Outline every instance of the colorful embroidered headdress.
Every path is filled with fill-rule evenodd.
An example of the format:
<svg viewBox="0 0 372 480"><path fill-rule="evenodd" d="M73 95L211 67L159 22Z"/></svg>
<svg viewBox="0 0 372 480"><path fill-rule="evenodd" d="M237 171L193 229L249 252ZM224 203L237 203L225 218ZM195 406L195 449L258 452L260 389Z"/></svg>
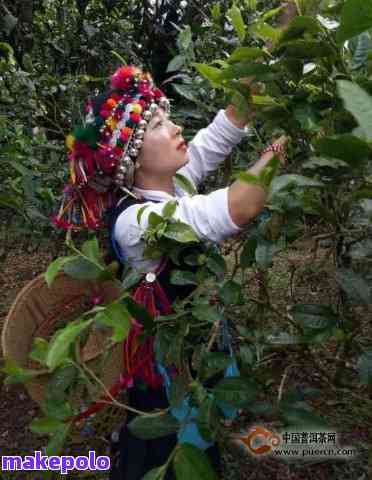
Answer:
<svg viewBox="0 0 372 480"><path fill-rule="evenodd" d="M155 87L151 75L132 65L119 67L111 77L109 93L87 102L85 124L76 128L66 139L66 144L69 150L70 180L64 188L62 203L58 214L52 217L54 224L65 229L79 230L85 228L95 229L104 226L104 213L113 206L122 194L122 190L129 191L133 185L136 158L142 146L145 130L155 111L160 107L169 113L170 107L169 101L161 90Z"/></svg>

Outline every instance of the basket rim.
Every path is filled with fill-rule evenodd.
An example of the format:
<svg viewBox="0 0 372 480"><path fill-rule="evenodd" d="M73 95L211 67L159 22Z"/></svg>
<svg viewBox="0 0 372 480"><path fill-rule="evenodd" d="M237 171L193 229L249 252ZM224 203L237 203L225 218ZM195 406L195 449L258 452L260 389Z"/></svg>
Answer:
<svg viewBox="0 0 372 480"><path fill-rule="evenodd" d="M4 321L1 332L1 344L0 342L3 358L11 358L7 344L6 333L14 319L15 315L15 311L21 299L28 294L29 291L38 286L43 286L47 285L45 278L45 272L38 275L33 279L26 284L18 293L15 298L7 314ZM92 285L94 282L91 280L77 280L69 276L63 272L58 272L53 282L59 278L66 278L72 281L80 282L80 284L84 282L87 285ZM53 288L53 284L47 288Z"/></svg>
<svg viewBox="0 0 372 480"><path fill-rule="evenodd" d="M21 298L32 288L42 280L45 282L44 273L42 273L30 281L19 291L14 300L6 316L2 327L1 338L1 345L2 353L4 358L9 358L9 352L7 347L6 338L6 333L8 329L14 315L14 311L18 305Z"/></svg>

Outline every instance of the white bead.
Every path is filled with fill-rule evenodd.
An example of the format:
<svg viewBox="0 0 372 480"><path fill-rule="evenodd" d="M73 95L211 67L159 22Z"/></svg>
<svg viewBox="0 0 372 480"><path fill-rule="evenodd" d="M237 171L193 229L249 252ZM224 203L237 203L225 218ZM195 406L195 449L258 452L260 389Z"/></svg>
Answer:
<svg viewBox="0 0 372 480"><path fill-rule="evenodd" d="M136 149L140 149L141 148L143 144L142 140L138 139L137 138L134 142L134 146Z"/></svg>
<svg viewBox="0 0 372 480"><path fill-rule="evenodd" d="M151 283L155 281L156 279L156 274L152 272L148 272L150 273L147 273L145 279L146 277L146 282Z"/></svg>
<svg viewBox="0 0 372 480"><path fill-rule="evenodd" d="M147 126L147 121L143 119L138 123L139 128L141 129L145 129Z"/></svg>

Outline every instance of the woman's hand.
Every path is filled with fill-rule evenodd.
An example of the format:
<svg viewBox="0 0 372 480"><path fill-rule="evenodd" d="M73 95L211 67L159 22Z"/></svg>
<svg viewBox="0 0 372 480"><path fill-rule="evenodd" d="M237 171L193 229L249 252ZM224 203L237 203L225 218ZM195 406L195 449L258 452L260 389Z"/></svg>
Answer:
<svg viewBox="0 0 372 480"><path fill-rule="evenodd" d="M237 127L242 129L243 128L254 119L255 115L253 111L246 114L240 115L237 114L236 107L232 104L231 104L226 107L225 111L226 115L231 122L232 123Z"/></svg>
<svg viewBox="0 0 372 480"><path fill-rule="evenodd" d="M254 110L238 116L235 105L229 104L225 110L227 116L232 123L239 128L243 128L255 118L256 114ZM257 82L254 76L251 76L240 79L240 82L246 85L249 89L252 95L262 95L265 90L265 85L261 82Z"/></svg>
<svg viewBox="0 0 372 480"><path fill-rule="evenodd" d="M282 166L287 166L288 162L286 154L285 148L290 138L282 134L282 136L272 142L270 146L268 147L268 151L263 153L262 158L264 158L269 161L273 156L277 156Z"/></svg>

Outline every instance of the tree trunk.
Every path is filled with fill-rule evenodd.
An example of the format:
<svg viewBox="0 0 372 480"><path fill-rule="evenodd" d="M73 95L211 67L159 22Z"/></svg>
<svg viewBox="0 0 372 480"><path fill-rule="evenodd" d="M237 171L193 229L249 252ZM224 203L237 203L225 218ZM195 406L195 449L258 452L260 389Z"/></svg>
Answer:
<svg viewBox="0 0 372 480"><path fill-rule="evenodd" d="M18 21L10 37L10 42L14 49L16 59L22 66L23 55L32 51L33 45L33 16L34 4L33 0L17 0L15 3L15 10Z"/></svg>

